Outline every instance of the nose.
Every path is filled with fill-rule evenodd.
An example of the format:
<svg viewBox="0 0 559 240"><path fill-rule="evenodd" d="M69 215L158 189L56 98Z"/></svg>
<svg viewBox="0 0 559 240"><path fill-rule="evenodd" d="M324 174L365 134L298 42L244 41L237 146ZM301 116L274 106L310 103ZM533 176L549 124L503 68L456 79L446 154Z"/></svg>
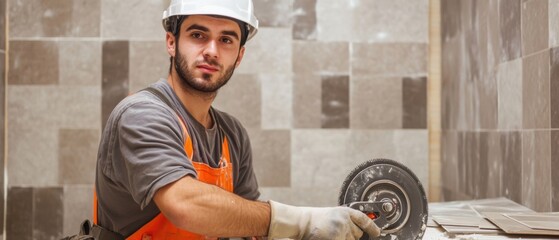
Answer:
<svg viewBox="0 0 559 240"><path fill-rule="evenodd" d="M219 55L219 54L216 41L208 41L203 52L205 58L212 58L217 59Z"/></svg>

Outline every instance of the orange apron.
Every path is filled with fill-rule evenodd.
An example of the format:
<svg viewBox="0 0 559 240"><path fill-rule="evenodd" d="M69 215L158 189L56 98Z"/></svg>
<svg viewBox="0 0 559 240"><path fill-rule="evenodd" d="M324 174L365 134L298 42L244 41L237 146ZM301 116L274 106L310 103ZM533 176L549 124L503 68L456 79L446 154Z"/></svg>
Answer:
<svg viewBox="0 0 559 240"><path fill-rule="evenodd" d="M218 239L216 238L211 238L182 230L176 227L160 212L158 215L135 232L130 236L125 239L130 240L141 240L145 236L150 236L152 240L206 239ZM213 168L206 164L197 162L192 162L198 176L198 180L208 184L215 185L222 188L227 191L233 192L233 168L231 163L227 138L225 135L222 145L222 156L220 160L218 168ZM193 149L192 140L189 135L183 119L179 117L182 129L186 138L184 145L185 151L189 159L193 159ZM94 198L94 224L97 224L97 197L95 193Z"/></svg>

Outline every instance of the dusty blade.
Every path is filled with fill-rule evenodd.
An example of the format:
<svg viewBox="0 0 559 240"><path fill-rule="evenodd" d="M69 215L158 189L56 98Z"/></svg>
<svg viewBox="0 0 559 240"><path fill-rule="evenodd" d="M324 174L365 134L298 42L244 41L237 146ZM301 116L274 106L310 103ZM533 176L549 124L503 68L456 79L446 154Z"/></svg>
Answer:
<svg viewBox="0 0 559 240"><path fill-rule="evenodd" d="M412 171L402 164L393 160L385 159L374 159L363 163L353 170L346 178L342 186L339 197L339 204L342 205L354 202L367 201L373 201L373 202L390 200L397 207L389 213L379 213L384 215L389 222L383 226L378 226L383 229L381 239L421 239L426 228L428 214L427 203L427 199L421 183ZM369 236L362 236L362 240L369 239Z"/></svg>

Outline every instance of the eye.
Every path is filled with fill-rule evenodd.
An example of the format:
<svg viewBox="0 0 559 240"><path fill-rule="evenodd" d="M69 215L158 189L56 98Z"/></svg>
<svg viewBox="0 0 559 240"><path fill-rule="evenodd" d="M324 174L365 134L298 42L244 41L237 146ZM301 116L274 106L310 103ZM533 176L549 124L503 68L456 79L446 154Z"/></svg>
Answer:
<svg viewBox="0 0 559 240"><path fill-rule="evenodd" d="M232 39L227 37L224 37L220 40L224 43L229 44L233 43L233 40Z"/></svg>
<svg viewBox="0 0 559 240"><path fill-rule="evenodd" d="M191 32L191 37L198 39L202 39L204 37L202 33L198 32L193 32L192 34Z"/></svg>

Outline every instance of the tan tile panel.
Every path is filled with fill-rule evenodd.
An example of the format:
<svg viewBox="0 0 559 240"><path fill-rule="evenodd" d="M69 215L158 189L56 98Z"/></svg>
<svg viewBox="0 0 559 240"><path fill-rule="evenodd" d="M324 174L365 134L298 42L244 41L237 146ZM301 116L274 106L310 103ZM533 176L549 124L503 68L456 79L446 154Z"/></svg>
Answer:
<svg viewBox="0 0 559 240"><path fill-rule="evenodd" d="M228 113L236 118L247 128L261 128L261 112L262 98L260 93L261 91L261 83L256 75L234 74L230 80L219 92L213 105L217 109Z"/></svg>
<svg viewBox="0 0 559 240"><path fill-rule="evenodd" d="M524 131L522 134L522 191L522 204L538 212L547 212L551 211L551 171L550 148L550 133L547 129L543 131Z"/></svg>
<svg viewBox="0 0 559 240"><path fill-rule="evenodd" d="M291 27L293 20L293 4L294 0L259 0L257 1L253 1L254 5L255 13L256 17L258 18L260 27Z"/></svg>
<svg viewBox="0 0 559 240"><path fill-rule="evenodd" d="M522 75L522 59L518 59L513 61L503 63L499 65L497 70L498 82L498 109L499 129L518 129L522 128Z"/></svg>
<svg viewBox="0 0 559 240"><path fill-rule="evenodd" d="M322 93L321 86L321 77L313 74L303 74L301 75L295 75L293 85L293 128L320 128L321 124L321 97Z"/></svg>
<svg viewBox="0 0 559 240"><path fill-rule="evenodd" d="M93 209L92 211L93 201L93 185L65 185L63 188L63 232L62 230L64 236L76 235L79 230L79 225L83 220L88 219L92 219L93 215Z"/></svg>
<svg viewBox="0 0 559 240"><path fill-rule="evenodd" d="M549 19L548 23L549 27L549 46L552 47L558 47L559 45L559 24L554 24L558 22L559 22L559 0L549 0L549 7L548 11L549 11L548 15Z"/></svg>
<svg viewBox="0 0 559 240"><path fill-rule="evenodd" d="M293 87L292 75L274 75L264 74L259 76L262 89L261 95L262 101L261 118L262 120L261 125L262 129L290 129L292 126L292 117Z"/></svg>
<svg viewBox="0 0 559 240"><path fill-rule="evenodd" d="M397 77L393 78L371 77L353 77L351 80L351 88L350 101L351 105L350 110L351 114L350 121L351 128L358 129L398 129L402 128L402 103L403 99L402 94L402 79Z"/></svg>
<svg viewBox="0 0 559 240"><path fill-rule="evenodd" d="M17 0L11 0L9 6L10 37L98 37L100 33L100 16L101 0L74 0L70 1L44 0L35 0L31 1Z"/></svg>
<svg viewBox="0 0 559 240"><path fill-rule="evenodd" d="M354 43L351 57L352 71L352 76L360 76L364 75L375 76L403 76L426 75L427 69L427 53L428 49L427 44L419 43L384 43L380 44L370 43Z"/></svg>
<svg viewBox="0 0 559 240"><path fill-rule="evenodd" d="M236 73L253 74L265 73L268 74L288 74L292 72L292 49L291 28L260 28L257 35L245 45L246 49L243 59L239 67L237 68Z"/></svg>
<svg viewBox="0 0 559 240"><path fill-rule="evenodd" d="M550 82L549 67L550 51L546 49L546 51L523 58L523 70L522 68L523 84L522 88L523 92L523 128L528 129L533 129L550 128L550 94L549 96Z"/></svg>
<svg viewBox="0 0 559 240"><path fill-rule="evenodd" d="M522 38L521 33L521 0L509 0L505 1L499 1L499 18L500 32L500 50L501 62L506 62L518 58L522 56L522 46L521 42Z"/></svg>
<svg viewBox="0 0 559 240"><path fill-rule="evenodd" d="M550 132L551 136L550 146L551 150L551 165L550 169L552 169L551 174L552 207L552 211L557 212L559 211L559 172L554 169L559 169L559 147L556 142L559 142L559 131L554 130Z"/></svg>
<svg viewBox="0 0 559 240"><path fill-rule="evenodd" d="M531 54L548 48L549 37L548 36L549 32L548 23L548 0L522 0L522 24L522 55L527 56Z"/></svg>
<svg viewBox="0 0 559 240"><path fill-rule="evenodd" d="M159 80L161 78L167 78L170 63L169 62L169 54L167 53L164 39L163 38L159 41L130 41L130 52L129 63L130 75L129 73L130 81L130 93L136 92Z"/></svg>
<svg viewBox="0 0 559 240"><path fill-rule="evenodd" d="M348 128L350 119L350 101L349 97L350 87L349 76L338 75L340 76L322 76L321 97L321 108L322 112L321 117L321 128Z"/></svg>
<svg viewBox="0 0 559 240"><path fill-rule="evenodd" d="M335 41L352 42L354 36L352 32L353 18L353 13L351 4L357 1L337 0L318 0L316 4L317 32L317 40L329 42Z"/></svg>
<svg viewBox="0 0 559 240"><path fill-rule="evenodd" d="M165 39L165 32L162 26L161 18L164 10L169 6L170 0L156 1L132 1L110 0L99 0L101 3L101 37L111 39L140 39L161 40Z"/></svg>
<svg viewBox="0 0 559 240"><path fill-rule="evenodd" d="M349 42L320 42L298 41L293 41L293 71L296 73L322 73L345 74L349 73Z"/></svg>
<svg viewBox="0 0 559 240"><path fill-rule="evenodd" d="M550 91L551 123L551 128L559 128L559 46L554 48L550 49Z"/></svg>
<svg viewBox="0 0 559 240"><path fill-rule="evenodd" d="M428 0L418 0L414 1L400 0L378 0L376 1L353 1L354 6L352 6L353 23L350 27L352 28L352 40L360 42L411 42L428 43ZM395 16L398 16L395 22Z"/></svg>
<svg viewBox="0 0 559 240"><path fill-rule="evenodd" d="M403 95L402 112L403 118L402 122L403 128L408 128L423 129L427 128L427 77L419 77L417 78L404 78L402 86Z"/></svg>
<svg viewBox="0 0 559 240"><path fill-rule="evenodd" d="M249 133L253 151L253 162L254 168L260 187L291 187L291 155L286 153L291 153L291 134L290 130L271 130L247 129Z"/></svg>
<svg viewBox="0 0 559 240"><path fill-rule="evenodd" d="M59 85L90 86L95 86L100 87L101 85L102 56L101 41L89 41L84 40L80 41L58 41L59 55Z"/></svg>
<svg viewBox="0 0 559 240"><path fill-rule="evenodd" d="M8 81L9 84L18 85L51 85L59 83L59 51L58 44L53 41L10 41L10 56L9 61L10 75Z"/></svg>
<svg viewBox="0 0 559 240"><path fill-rule="evenodd" d="M293 39L306 39L310 40L312 39L316 39L317 26L316 5L318 0L294 0L293 7L294 22L292 31L293 35Z"/></svg>
<svg viewBox="0 0 559 240"><path fill-rule="evenodd" d="M60 129L58 138L59 178L60 184L93 184L95 179L95 165L97 158L97 150L99 146L100 136L101 132L100 129Z"/></svg>

